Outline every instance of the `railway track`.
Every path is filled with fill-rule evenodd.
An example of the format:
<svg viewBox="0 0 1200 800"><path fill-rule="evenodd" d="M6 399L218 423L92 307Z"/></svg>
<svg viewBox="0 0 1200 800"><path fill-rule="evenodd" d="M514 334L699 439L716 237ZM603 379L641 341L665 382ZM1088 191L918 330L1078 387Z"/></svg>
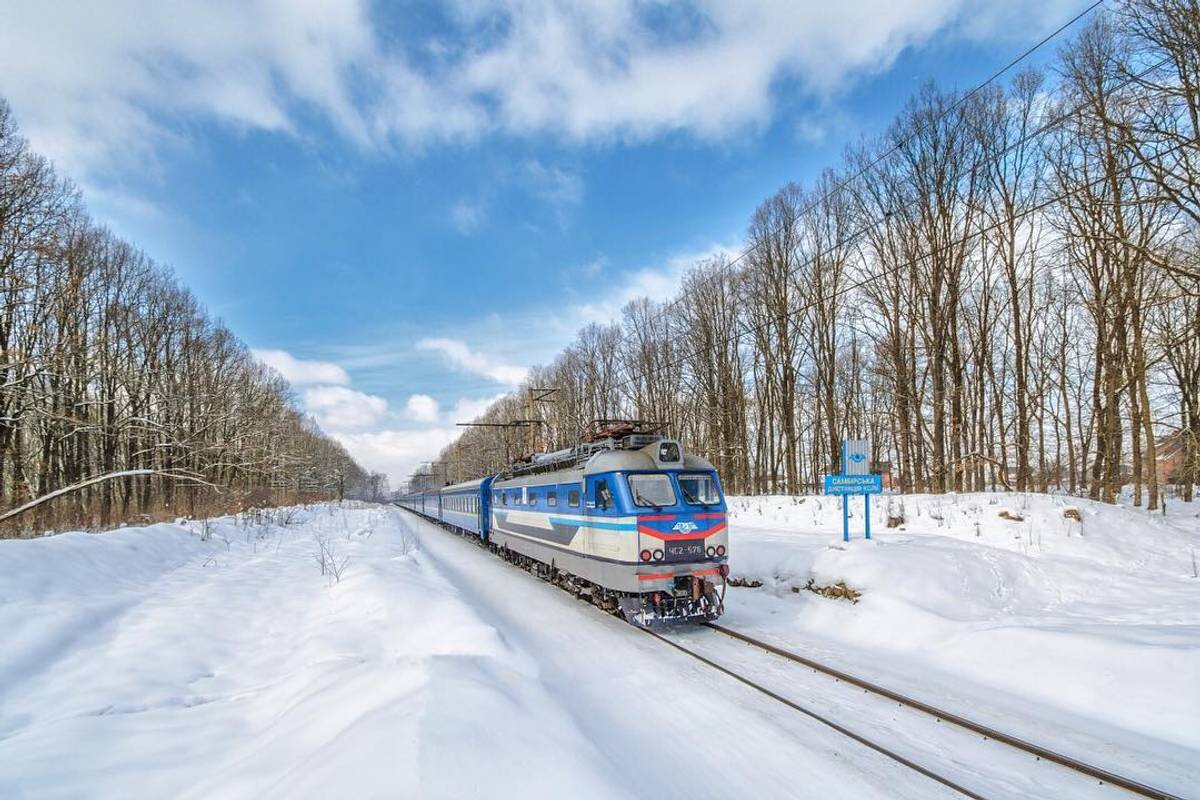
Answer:
<svg viewBox="0 0 1200 800"><path fill-rule="evenodd" d="M1033 757L1039 762L1047 762L1084 777L1098 786L1114 787L1132 795L1159 800L1185 800L1180 796L1060 753L870 682L853 675L715 623L707 623L706 627L718 633L861 690L929 717L939 723L947 723L984 740ZM864 746L966 797L979 799L990 797L979 789L969 787L963 779L949 776L935 767L921 763L913 756L842 724L832 714L819 712L791 699L784 694L705 654L684 645L671 636L655 631L648 633L673 648L755 690L813 719Z"/></svg>
<svg viewBox="0 0 1200 800"><path fill-rule="evenodd" d="M1169 791L1159 789L1016 737L837 669L710 621L703 626L715 632L801 666L933 718L937 723L946 722L986 741L998 743L1042 761L1051 763L1104 785L1114 787L1136 796L1161 800L1189 800ZM990 796L917 761L912 757L843 725L831 716L809 708L715 660L685 646L656 630L638 627L644 632L669 646L796 711L836 731L840 734L963 796L977 800L991 800ZM476 537L465 536L434 519L428 522L482 546Z"/></svg>

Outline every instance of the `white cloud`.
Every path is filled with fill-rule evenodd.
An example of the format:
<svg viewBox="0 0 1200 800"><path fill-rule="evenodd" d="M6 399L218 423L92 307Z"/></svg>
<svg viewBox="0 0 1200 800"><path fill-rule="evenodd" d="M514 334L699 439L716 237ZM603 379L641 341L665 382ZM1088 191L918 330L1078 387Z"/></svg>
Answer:
<svg viewBox="0 0 1200 800"><path fill-rule="evenodd" d="M419 464L437 457L438 452L463 431L454 423L474 420L502 396L503 392L480 397L460 397L444 409L435 397L424 393L412 393L393 411L386 398L356 390L350 386L350 377L340 365L331 362L298 360L284 350L254 350L255 356L277 369L296 385L306 385L299 397L300 407L314 418L323 431L343 444L358 463L368 469L386 472L393 486L399 487ZM504 383L524 375L524 369L495 364L455 340L431 340L428 349L452 354L451 364L457 369L468 365Z"/></svg>
<svg viewBox="0 0 1200 800"><path fill-rule="evenodd" d="M458 422L472 422L482 415L492 404L504 397L506 393L500 393L476 399L468 398L462 398L457 401L452 409L445 414L444 419L447 424L454 424Z"/></svg>
<svg viewBox="0 0 1200 800"><path fill-rule="evenodd" d="M417 342L417 348L442 353L457 369L487 377L499 383L515 386L525 379L528 373L528 368L500 363L485 355L471 350L467 344L461 340L448 338L426 338Z"/></svg>
<svg viewBox="0 0 1200 800"><path fill-rule="evenodd" d="M589 298L586 302L573 305L570 310L570 318L587 322L608 323L620 318L622 308L632 300L645 297L658 301L667 301L677 296L682 281L687 272L698 263L723 255L732 258L738 255L734 247L723 245L713 245L704 250L671 256L662 266L647 267L629 272L609 282L614 288L606 294Z"/></svg>
<svg viewBox="0 0 1200 800"><path fill-rule="evenodd" d="M436 458L438 452L462 433L463 428L455 426L456 421L472 421L503 395L497 394L480 398L460 398L448 412L418 420L423 426L409 429L393 428L371 431L336 431L331 434L341 442L358 462L368 469L386 472L393 487L400 487L422 463ZM413 406L413 398L427 398L416 402L426 410L439 407L432 399L422 395L412 395L406 407Z"/></svg>
<svg viewBox="0 0 1200 800"><path fill-rule="evenodd" d="M152 171L160 148L186 145L191 120L218 120L236 129L310 135L301 125L315 113L343 138L366 149L421 146L433 141L469 141L489 134L524 136L557 135L576 141L609 138L643 140L674 132L718 140L771 121L778 93L824 98L837 95L859 77L886 69L901 52L940 33L959 37L1036 36L1078 5L1066 0L1023 0L986 7L964 0L848 0L838 3L785 0L704 0L670 5L624 0L606 2L459 0L450 6L450 30L432 43L381 35L383 7L364 0L285 2L281 0L221 0L200 3L76 2L5 2L0 30L0 93L8 97L36 148L62 163L78 179ZM582 188L570 174L537 165L533 170L554 202L576 203Z"/></svg>
<svg viewBox="0 0 1200 800"><path fill-rule="evenodd" d="M343 444L358 463L369 470L386 472L393 487L399 488L422 463L436 457L437 453L456 438L463 429L446 426L409 430L394 429L366 432L339 432L332 435Z"/></svg>
<svg viewBox="0 0 1200 800"><path fill-rule="evenodd" d="M304 407L311 413L326 432L354 431L373 427L385 418L389 407L385 399L342 386L317 386L306 390L303 395Z"/></svg>
<svg viewBox="0 0 1200 800"><path fill-rule="evenodd" d="M557 166L548 166L535 159L529 159L524 166L524 175L534 194L561 212L580 203L583 197L583 179L577 174Z"/></svg>
<svg viewBox="0 0 1200 800"><path fill-rule="evenodd" d="M259 360L278 371L293 386L320 384L345 386L350 383L349 375L342 367L331 362L297 359L285 350L255 349L251 352Z"/></svg>
<svg viewBox="0 0 1200 800"><path fill-rule="evenodd" d="M456 230L463 235L469 235L475 233L481 226L485 218L485 213L482 204L459 199L453 206L450 213L451 222Z"/></svg>
<svg viewBox="0 0 1200 800"><path fill-rule="evenodd" d="M375 41L364 3L281 2L228 0L199 4L115 0L101 4L80 0L58 3L5 2L0 30L0 91L11 100L35 145L76 172L147 168L160 146L182 142L183 121L198 116L225 121L237 128L295 133L298 108L317 110L344 138L364 144L370 139L367 125L351 98L349 67L374 58Z"/></svg>
<svg viewBox="0 0 1200 800"><path fill-rule="evenodd" d="M440 411L438 402L431 396L424 394L413 394L408 398L405 408L405 414L411 419L417 422L433 423L438 420Z"/></svg>

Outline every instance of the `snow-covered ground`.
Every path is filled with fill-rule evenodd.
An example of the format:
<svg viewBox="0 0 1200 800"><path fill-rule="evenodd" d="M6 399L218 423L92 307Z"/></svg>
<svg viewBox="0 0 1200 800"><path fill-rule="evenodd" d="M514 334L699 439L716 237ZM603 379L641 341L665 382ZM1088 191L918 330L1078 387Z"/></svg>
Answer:
<svg viewBox="0 0 1200 800"><path fill-rule="evenodd" d="M948 790L768 699L410 514L394 508L315 506L257 522L232 519L0 542L0 797L733 797L942 797ZM874 543L839 544L840 513L829 499L737 498L731 530L734 574L762 578L764 587L730 590L726 623L776 640L1052 746L1064 735L1093 760L1187 795L1200 783L1199 622L1189 548L1199 545L1195 512L1175 507L1165 522L1134 512L1076 503L1084 522L1065 520L1056 498L906 497L904 529L885 530L879 516ZM830 685L796 677L800 700L826 703L848 724L856 708ZM824 584L842 580L864 593L857 604L791 590L811 577ZM745 667L790 681L782 666L748 658ZM1020 761L997 785L1020 797ZM340 568L340 581L319 567L321 544ZM1025 521L999 519L1002 508Z"/></svg>
<svg viewBox="0 0 1200 800"><path fill-rule="evenodd" d="M836 497L752 497L731 499L731 567L733 576L763 581L762 588L731 588L724 623L1000 728L1190 796L1200 787L1200 576L1200 505L1169 501L1167 517L1137 509L1045 495L965 494L876 498L872 504L872 541L863 540L863 499L850 500L852 541L843 545L841 508ZM818 587L842 583L862 593L856 604L802 590L811 578ZM899 528L886 528L887 515L905 519Z"/></svg>
<svg viewBox="0 0 1200 800"><path fill-rule="evenodd" d="M203 542L201 525L159 525L104 534L73 533L33 540L0 541L0 798L319 797L732 797L753 789L759 796L940 797L947 791L736 684L485 552L397 509L320 507L303 511L285 527L217 521ZM321 575L316 559L321 536L345 564L340 582Z"/></svg>

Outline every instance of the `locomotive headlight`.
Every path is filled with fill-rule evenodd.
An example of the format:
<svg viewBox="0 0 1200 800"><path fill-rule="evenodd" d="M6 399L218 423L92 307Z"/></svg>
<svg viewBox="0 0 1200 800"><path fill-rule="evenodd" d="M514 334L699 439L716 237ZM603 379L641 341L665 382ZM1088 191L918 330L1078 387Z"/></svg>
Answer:
<svg viewBox="0 0 1200 800"><path fill-rule="evenodd" d="M712 546L708 546L706 551L708 556L711 558L716 554L716 549Z"/></svg>
<svg viewBox="0 0 1200 800"><path fill-rule="evenodd" d="M640 557L643 562L648 562L652 559L652 554L650 550L646 549L640 552Z"/></svg>
<svg viewBox="0 0 1200 800"><path fill-rule="evenodd" d="M716 554L718 557L722 557L725 555L726 549L723 545L718 545L716 548Z"/></svg>
<svg viewBox="0 0 1200 800"><path fill-rule="evenodd" d="M660 562L663 558L663 551L660 549L656 549L653 553L653 559Z"/></svg>
<svg viewBox="0 0 1200 800"><path fill-rule="evenodd" d="M667 441L660 444L658 452L658 459L660 462L673 463L681 460L681 456L679 444L671 441Z"/></svg>

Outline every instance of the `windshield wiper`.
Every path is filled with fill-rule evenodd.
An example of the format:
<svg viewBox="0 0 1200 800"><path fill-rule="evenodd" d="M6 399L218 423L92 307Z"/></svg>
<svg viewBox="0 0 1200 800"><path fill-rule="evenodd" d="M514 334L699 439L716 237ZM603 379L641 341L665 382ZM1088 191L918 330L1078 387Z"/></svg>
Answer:
<svg viewBox="0 0 1200 800"><path fill-rule="evenodd" d="M657 510L661 510L663 506L649 501L636 490L634 492L634 499L637 504L644 507L652 507Z"/></svg>
<svg viewBox="0 0 1200 800"><path fill-rule="evenodd" d="M682 490L687 503L693 505L700 505L704 507L710 507L716 504L716 502L706 502L699 499L698 495L691 493L686 490Z"/></svg>

